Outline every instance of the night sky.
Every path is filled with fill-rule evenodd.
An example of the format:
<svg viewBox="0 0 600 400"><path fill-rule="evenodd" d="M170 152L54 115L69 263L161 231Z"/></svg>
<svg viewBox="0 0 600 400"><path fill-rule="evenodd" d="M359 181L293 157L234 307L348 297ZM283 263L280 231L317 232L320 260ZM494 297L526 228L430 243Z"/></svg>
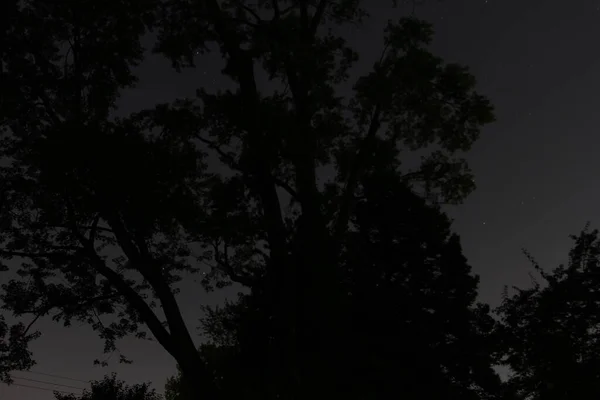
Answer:
<svg viewBox="0 0 600 400"><path fill-rule="evenodd" d="M600 168L600 157L596 156L600 123L600 0L446 0L440 3L430 0L430 5L417 8L417 16L435 23L436 35L432 50L447 61L469 65L479 82L479 91L488 96L496 107L497 122L487 127L467 158L475 172L478 188L463 205L447 209L455 220L454 229L461 235L465 253L480 279L481 300L497 305L504 285L528 285L530 266L519 249L525 247L548 269L566 261L570 245L568 234L579 232L589 219L594 227L600 227L600 191L596 186L596 176ZM38 326L44 335L33 345L38 365L32 370L86 381L114 371L130 384L151 380L161 394L165 380L175 372L174 362L158 344L131 339L120 342L120 350L135 361L131 366L111 362L108 368L93 367L93 358L103 359L102 343L88 327L63 328L44 320ZM198 59L198 68L177 75L166 60L151 55L139 70L140 82L137 88L123 95L121 113L127 113L180 97L193 96L196 87L225 87L230 84L220 74L222 63L217 53ZM349 31L348 36L362 56L358 69L363 71L370 66L381 49L382 29L388 17L407 15L411 7L393 11L385 7L389 1L377 0L383 7L371 11L372 17L361 31ZM192 329L197 325L200 304L221 302L226 294L205 295L191 277L183 287L180 303ZM0 385L0 400L48 400L54 397L50 391ZM87 387L83 382L62 380L30 373L15 373L32 380L49 381L77 387ZM48 388L53 387L30 381L18 381L23 384Z"/></svg>

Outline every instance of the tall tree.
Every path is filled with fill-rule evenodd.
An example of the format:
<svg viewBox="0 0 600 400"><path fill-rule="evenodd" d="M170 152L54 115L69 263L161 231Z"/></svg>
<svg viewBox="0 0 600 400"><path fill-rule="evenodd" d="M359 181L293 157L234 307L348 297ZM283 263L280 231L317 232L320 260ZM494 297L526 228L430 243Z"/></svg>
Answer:
<svg viewBox="0 0 600 400"><path fill-rule="evenodd" d="M426 50L433 34L430 25L410 18L391 24L385 29L381 58L375 62L372 72L354 82L354 98L343 98L335 91L339 84L349 83L349 69L358 56L347 42L325 26L360 22L366 14L358 2L264 2L257 6L235 2L172 2L168 6L157 49L171 58L176 69L194 65L194 55L207 49L210 42L216 42L227 61L224 72L239 84L238 90L212 94L200 89L198 95L205 109L198 121L197 139L213 148L236 174L218 194L230 201L215 204L218 222L229 213L229 227L218 230L200 229L198 233L204 243L212 243L216 264L213 273L244 283L257 293L270 323L266 330L273 339L266 354L275 371L286 375L267 381L280 381L293 392L309 391L316 386L307 384L304 374L317 364L321 350L336 337L335 309L345 296L338 282L342 279L341 248L360 189L359 179L373 167L378 147L398 156L398 143L405 150L421 150L435 144L436 148L416 171L406 171L399 162L392 165L403 179L428 195L438 195L444 201L460 201L474 186L465 160L453 157L461 150L467 150L479 134L480 126L493 120L489 102L474 92L474 80L464 67L446 64ZM261 67L286 89L269 94L257 87L255 71ZM323 184L316 177L318 169L330 169L335 177ZM287 214L282 214L282 191L291 199ZM259 268L259 281L251 278ZM266 248L269 258L261 259Z"/></svg>
<svg viewBox="0 0 600 400"><path fill-rule="evenodd" d="M72 394L65 394L55 393L55 400L161 400L162 398L154 389L150 389L149 384L145 384L128 385L124 382L117 379L115 374L110 376L106 376L103 380L91 382L91 390L84 390L83 394L79 396Z"/></svg>
<svg viewBox="0 0 600 400"><path fill-rule="evenodd" d="M372 72L352 82L348 71L359 55L328 26L360 23L366 15L358 0L269 1L168 0L142 3L126 0L85 3L16 0L4 5L1 80L9 83L0 94L3 138L2 197L0 220L3 258L23 260L19 278L4 285L3 306L18 315L49 315L68 324L72 319L83 320L99 331L111 351L117 338L130 334L145 335L144 325L177 361L194 397L218 398L218 390L204 360L199 356L176 302L175 284L182 271L196 271L202 261L215 266L204 283L222 286L234 280L250 288L267 318L268 344L264 355L277 383L273 397L294 398L310 396L322 378L310 370L342 325L334 312L347 299L344 290L346 238L355 216L365 174L377 168L381 151L386 151L389 169L406 184L438 201L459 202L475 187L469 168L460 155L477 139L481 126L494 120L489 102L474 91L475 80L464 66L445 63L426 49L433 36L431 25L411 18L390 22L384 31L381 58L374 63ZM227 63L223 72L237 82L237 90L211 93L199 88L198 99L175 102L123 118L109 118L120 90L136 83L130 69L143 57L139 39L155 18L158 26L157 50L170 58L176 68L192 65L196 54L208 51L210 42L217 44ZM418 169L410 171L400 163L400 149L414 151L432 148ZM256 70L260 67L285 88L269 94L257 86ZM208 174L204 160L208 152L215 152L227 174ZM343 98L336 89L343 84L354 85L352 98ZM190 258L190 242L199 243L206 252ZM333 178L322 182L317 176L325 168ZM118 315L116 322L104 324L102 315ZM118 257L109 257L108 250L121 252Z"/></svg>
<svg viewBox="0 0 600 400"><path fill-rule="evenodd" d="M18 315L48 316L69 326L73 319L88 323L106 340L106 351L114 350L115 340L128 334L145 335L144 325L168 352L187 370L195 370L199 384L210 397L210 387L202 384L202 366L175 299L177 274L191 268L184 260L189 250L178 219L198 217L204 181L202 154L197 152L194 145L173 135L153 135L133 118L111 118L120 89L133 86L137 80L130 69L141 61L143 54L140 38L153 19L154 3L120 0L100 2L13 1L3 2L2 66L1 121L3 134L1 179L2 205L0 219L2 247L0 253L5 260L21 259L20 278L3 285L3 307ZM160 302L162 313L155 311L155 300ZM11 340L11 350L22 343Z"/></svg>
<svg viewBox="0 0 600 400"><path fill-rule="evenodd" d="M509 296L506 289L503 302L497 310L503 321L498 330L505 355L504 362L512 371L508 385L519 399L536 400L557 400L579 398L592 398L600 395L600 385L598 381L600 374L600 307L598 275L600 271L600 240L598 230L586 229L577 236L573 235L574 246L569 254L569 262L550 271L543 270L530 256L541 282L534 280L530 288L515 288L516 292Z"/></svg>

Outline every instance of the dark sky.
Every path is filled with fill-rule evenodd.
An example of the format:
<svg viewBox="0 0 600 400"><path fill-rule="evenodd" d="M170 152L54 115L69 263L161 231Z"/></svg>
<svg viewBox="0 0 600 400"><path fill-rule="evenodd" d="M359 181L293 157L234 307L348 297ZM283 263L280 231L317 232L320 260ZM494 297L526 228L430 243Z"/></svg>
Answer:
<svg viewBox="0 0 600 400"><path fill-rule="evenodd" d="M417 9L417 15L433 22L437 31L433 50L448 61L469 65L479 81L479 90L491 98L496 107L498 121L486 129L468 157L476 176L478 188L463 205L447 210L455 219L454 229L461 235L466 254L475 272L481 276L481 299L497 305L503 285L527 285L530 268L519 249L526 246L547 269L565 261L570 244L567 235L578 232L588 220L599 227L600 190L596 186L596 175L600 168L598 129L600 125L600 0L447 0ZM115 370L120 378L132 383L151 380L162 394L165 378L174 373L174 363L162 348L154 343L126 340L121 343L121 350L136 361L131 365L111 364L109 368L92 367L92 359L102 358L102 344L87 327L62 328L46 321L38 325L45 335L33 346L39 365L32 370L83 380L97 379ZM152 56L140 68L141 81L138 88L125 94L122 102L124 111L133 111L179 97L192 96L197 86L222 87L227 84L219 73L221 64L216 54L199 60L197 69L178 74L172 71L168 62ZM363 57L364 66L368 66L381 48L381 29L388 18L405 14L410 9L391 11L386 0L376 0L383 7L371 11L373 17L361 32L349 32L349 36ZM222 301L223 295L206 296L190 278L180 298L181 306L192 328L197 325L198 306L202 303ZM0 385L0 400L48 400L53 398L52 392ZM84 387L85 383L54 379L48 376L20 373L25 378ZM23 384L44 387L50 386L30 381L19 381Z"/></svg>

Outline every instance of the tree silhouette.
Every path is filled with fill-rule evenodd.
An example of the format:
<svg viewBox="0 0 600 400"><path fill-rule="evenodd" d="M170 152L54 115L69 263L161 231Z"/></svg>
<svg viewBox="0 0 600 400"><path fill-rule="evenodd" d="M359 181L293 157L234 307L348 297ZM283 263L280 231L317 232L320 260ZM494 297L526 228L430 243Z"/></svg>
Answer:
<svg viewBox="0 0 600 400"><path fill-rule="evenodd" d="M14 381L8 373L14 370L25 370L31 368L35 363L31 353L28 349L28 343L38 337L40 333L29 333L28 328L21 323L9 327L4 317L0 314L0 382L11 383Z"/></svg>
<svg viewBox="0 0 600 400"><path fill-rule="evenodd" d="M462 252L458 237L450 232L450 221L437 207L429 206L401 182L393 171L380 168L364 177L361 183L362 197L357 203L351 222L353 227L345 236L342 264L344 275L340 286L346 295L335 311L331 318L338 324L332 333L320 332L330 340L315 351L302 346L304 358L312 357L303 368L320 393L347 399L388 398L420 399L425 398L496 399L502 395L501 381L492 368L496 360L493 330L495 323L489 313L489 307L476 302L478 278L473 276ZM207 308L203 326L209 341L199 352L206 360L222 393L222 398L266 398L285 389L277 387L273 365L265 356L269 348L269 315L258 292L240 296L239 301L215 309ZM177 376L170 380L166 393L169 400L186 399Z"/></svg>
<svg viewBox="0 0 600 400"><path fill-rule="evenodd" d="M345 322L335 313L346 300L347 240L360 203L366 176L383 167L404 184L435 202L460 202L475 186L462 154L478 138L481 126L494 120L490 103L474 91L475 81L464 66L446 63L426 50L433 34L431 25L408 17L385 27L381 56L370 73L351 81L350 68L359 55L328 26L359 24L367 15L358 0L271 2L165 0L141 3L125 0L84 3L15 0L3 5L2 82L8 82L0 95L0 113L3 132L2 153L1 257L21 260L20 277L3 286L3 307L17 315L50 316L68 325L73 319L89 323L106 342L106 351L114 350L116 340L126 335L145 336L146 328L176 360L194 397L216 398L219 391L205 360L199 355L177 305L175 284L184 272L197 272L202 263L213 264L204 282L208 289L238 282L249 288L268 322L264 329L269 332L264 358L275 372L275 397L305 397L321 383L326 364L315 364ZM149 25L157 27L157 51L169 57L177 69L193 65L194 57L216 43L227 62L223 72L237 84L237 90L212 93L199 88L197 99L177 101L122 118L111 117L119 91L136 83L131 68L143 58L140 37ZM425 151L421 165L410 171L401 162L401 151ZM256 71L259 67L284 88L270 92L257 86ZM209 154L217 154L221 168L207 168ZM350 99L339 94L341 84L354 85ZM204 252L192 255L193 243ZM117 315L110 324L102 318Z"/></svg>
<svg viewBox="0 0 600 400"><path fill-rule="evenodd" d="M547 400L582 398L592 398L600 394L598 379L600 369L599 342L600 310L598 300L600 248L598 230L591 230L587 228L579 234L571 236L575 243L569 254L569 262L549 272L544 270L528 255L540 277L542 282L533 281L533 286L527 289L515 288L516 292L510 297L506 290L502 305L497 310L502 319L498 333L504 348L504 364L513 371L508 384L513 393L520 399Z"/></svg>
<svg viewBox="0 0 600 400"><path fill-rule="evenodd" d="M101 381L95 381L91 382L91 390L84 390L83 394L79 396L72 394L65 394L55 393L55 400L160 400L163 398L156 393L154 389L150 389L148 384L126 385L124 382L117 379L115 374L106 377Z"/></svg>

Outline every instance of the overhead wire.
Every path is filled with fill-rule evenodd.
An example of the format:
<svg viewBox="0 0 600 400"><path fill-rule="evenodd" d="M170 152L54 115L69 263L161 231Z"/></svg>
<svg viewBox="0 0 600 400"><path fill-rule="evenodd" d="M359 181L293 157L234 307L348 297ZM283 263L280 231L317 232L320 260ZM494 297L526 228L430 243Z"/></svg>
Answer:
<svg viewBox="0 0 600 400"><path fill-rule="evenodd" d="M54 389L40 387L31 385L27 385L15 383L13 383L9 386L16 386L41 390L69 394L81 394L81 392L66 391Z"/></svg>
<svg viewBox="0 0 600 400"><path fill-rule="evenodd" d="M39 380L22 377L17 376L10 374L13 379L23 380L38 383L42 383L55 386L59 386L73 389L84 390L85 388L74 386L57 383Z"/></svg>
<svg viewBox="0 0 600 400"><path fill-rule="evenodd" d="M22 377L11 374L12 379L17 379L56 386L79 390L79 392L71 391L60 390L49 388L45 388L37 386L32 385L28 385L16 383L11 383L11 386L16 386L40 390L63 393L68 394L72 394L81 395L83 390L87 390L85 388L45 381ZM44 376L78 382L89 384L93 381L90 380L85 380L73 378L68 377L59 375L33 371L21 370L20 373L28 373L36 375ZM159 395L164 396L164 394L157 392Z"/></svg>
<svg viewBox="0 0 600 400"><path fill-rule="evenodd" d="M45 373L32 371L24 370L20 370L22 371L18 371L18 372L35 374L36 375L46 376L56 378L86 383L90 383L90 381L83 380L79 379L71 378L63 376Z"/></svg>
<svg viewBox="0 0 600 400"><path fill-rule="evenodd" d="M84 388L59 383L51 382L18 376L13 373L11 376L13 379L45 384L46 385L56 386L62 388L75 389L79 391L69 390L63 390L32 385L14 382L7 386L14 386L45 391L62 393L65 394L70 394L81 395ZM89 381L59 375L40 372L23 370L18 372L50 377L60 379L77 382L90 383Z"/></svg>

